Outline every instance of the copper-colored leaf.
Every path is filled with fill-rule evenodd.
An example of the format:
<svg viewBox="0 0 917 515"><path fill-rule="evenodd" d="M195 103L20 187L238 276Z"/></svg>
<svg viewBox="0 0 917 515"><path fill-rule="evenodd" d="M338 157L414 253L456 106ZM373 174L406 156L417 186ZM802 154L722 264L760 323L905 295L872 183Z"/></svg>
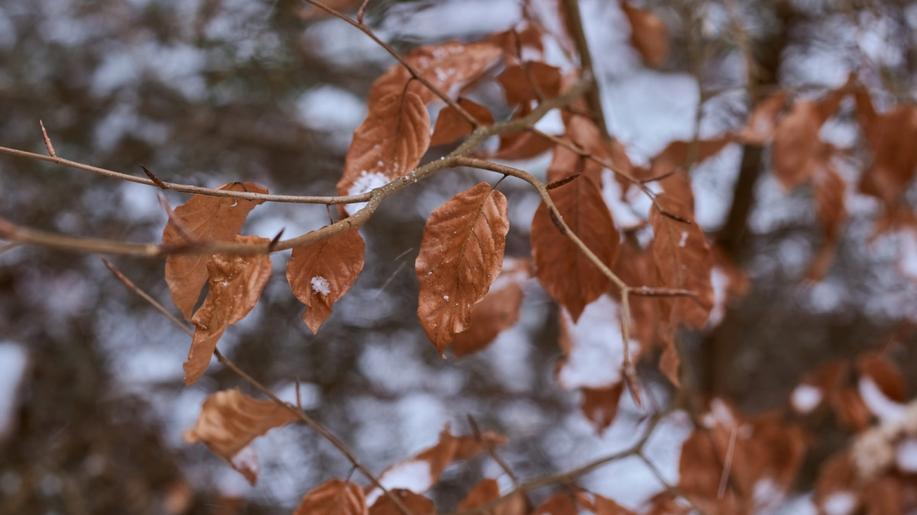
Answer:
<svg viewBox="0 0 917 515"><path fill-rule="evenodd" d="M405 489L388 490L392 495L396 496L403 505L408 508L413 515L436 515L436 510L433 502L429 499L423 496ZM369 511L369 515L404 515L401 510L389 496L381 495L378 499L372 506Z"/></svg>
<svg viewBox="0 0 917 515"><path fill-rule="evenodd" d="M693 141L678 140L670 142L651 162L650 177L660 177L674 172L680 169L687 170L694 166L717 154L726 146L733 141L733 136L729 134L709 139L701 139Z"/></svg>
<svg viewBox="0 0 917 515"><path fill-rule="evenodd" d="M817 280L825 275L832 260L836 246L840 239L841 228L846 217L845 188L846 184L839 174L830 163L830 154L814 174L812 178L816 211L817 216L823 227L825 234L825 238L810 267L808 274L809 279Z"/></svg>
<svg viewBox="0 0 917 515"><path fill-rule="evenodd" d="M207 263L209 290L204 302L192 317L195 330L188 356L183 366L185 383L191 384L197 381L206 370L219 339L228 327L244 318L256 305L271 274L271 260L265 253L255 255L213 255ZM236 236L236 242L255 245L265 245L269 243L267 239L254 236Z"/></svg>
<svg viewBox="0 0 917 515"><path fill-rule="evenodd" d="M509 227L505 196L486 182L482 182L455 196L431 214L427 222L415 266L419 284L418 316L429 338L441 353L451 342L454 335L468 329L474 304L486 294L502 266L505 240Z"/></svg>
<svg viewBox="0 0 917 515"><path fill-rule="evenodd" d="M770 141L774 134L778 116L785 105L789 96L785 90L778 90L758 103L750 113L743 128L738 134L738 138L744 143L762 145Z"/></svg>
<svg viewBox="0 0 917 515"><path fill-rule="evenodd" d="M312 332L316 333L331 313L333 304L345 294L356 281L364 265L364 242L357 229L352 229L337 234L329 238L304 246L294 248L287 269L286 275L294 294L307 308L303 315L303 319Z"/></svg>
<svg viewBox="0 0 917 515"><path fill-rule="evenodd" d="M475 485L457 507L458 511L464 511L486 506L500 497L499 487L497 481L491 478L485 478ZM523 493L517 493L486 510L487 515L525 515L527 511L526 501Z"/></svg>
<svg viewBox="0 0 917 515"><path fill-rule="evenodd" d="M879 114L875 111L868 92L860 86L854 90L859 121L872 154L872 162L862 175L859 188L864 193L880 198L888 209L893 207L898 199L902 196L917 173L917 145L912 144L917 138L917 107L909 104L901 105L888 112Z"/></svg>
<svg viewBox="0 0 917 515"><path fill-rule="evenodd" d="M240 231L249 212L261 202L225 197L218 197L203 195L193 195L188 201L174 209L174 218L181 227L177 227L170 219L163 232L163 245L180 245L189 243L184 236L189 236L198 241L231 241ZM190 319L208 275L206 265L209 255L171 255L166 258L165 278L171 292L173 301L186 318ZM268 193L267 189L257 184L251 183L232 182L221 186L220 190Z"/></svg>
<svg viewBox="0 0 917 515"><path fill-rule="evenodd" d="M497 79L502 84L508 104L516 104L527 105L534 100L550 99L558 96L561 90L562 76L559 69L541 62L534 61L507 67Z"/></svg>
<svg viewBox="0 0 917 515"><path fill-rule="evenodd" d="M671 309L669 319L674 323L684 323L691 327L702 328L707 322L713 303L713 292L711 277L714 261L710 247L702 230L694 223L680 222L660 214L657 210L652 210L650 217L650 222L654 231L654 238L650 246L663 284L668 287L685 289L694 292L696 298L682 297L660 301ZM657 202L669 212L689 219L693 218L693 213L680 202L676 201L667 194L657 196Z"/></svg>
<svg viewBox="0 0 917 515"><path fill-rule="evenodd" d="M293 515L369 515L362 488L353 483L336 479L332 479L306 493Z"/></svg>
<svg viewBox="0 0 917 515"><path fill-rule="evenodd" d="M596 515L632 515L635 513L623 507L614 501L600 495L586 491L579 491L577 494L577 502L581 507L585 508Z"/></svg>
<svg viewBox="0 0 917 515"><path fill-rule="evenodd" d="M667 28L661 20L652 12L634 7L628 1L622 0L621 6L631 25L631 43L640 54L646 64L652 67L658 67L664 63L669 53L669 40Z"/></svg>
<svg viewBox="0 0 917 515"><path fill-rule="evenodd" d="M430 144L434 146L452 143L471 133L474 127L451 106L446 106L440 112L437 119ZM460 98L457 103L482 124L490 124L494 121L493 116L487 108L475 102L465 98Z"/></svg>
<svg viewBox="0 0 917 515"><path fill-rule="evenodd" d="M907 398L907 392L906 381L900 370L889 357L883 354L876 354L870 353L858 357L856 365L860 376L871 380L878 388L884 396L893 401L904 402Z"/></svg>
<svg viewBox="0 0 917 515"><path fill-rule="evenodd" d="M496 63L502 53L499 47L489 42L466 43L451 41L440 44L419 47L406 56L406 61L410 64L429 82L448 95L455 96L458 90L479 78ZM439 98L418 81L410 81L411 76L402 65L396 64L375 82L369 96L370 105L383 96L389 94L403 91L406 86L426 103Z"/></svg>
<svg viewBox="0 0 917 515"><path fill-rule="evenodd" d="M528 131L524 132L501 135L498 151L493 155L498 159L515 160L528 159L543 154L551 148L552 143L549 139L534 132Z"/></svg>
<svg viewBox="0 0 917 515"><path fill-rule="evenodd" d="M532 224L531 242L536 274L542 285L555 301L568 309L574 321L578 319L586 305L596 299L609 288L609 280L562 231L543 202L536 211ZM560 215L570 228L600 260L608 266L613 265L619 245L619 235L599 188L591 178L585 175L551 190L550 195Z"/></svg>
<svg viewBox="0 0 917 515"><path fill-rule="evenodd" d="M578 515L578 509L574 500L570 493L566 492L559 492L546 500L535 509L532 515Z"/></svg>
<svg viewBox="0 0 917 515"><path fill-rule="evenodd" d="M460 357L482 350L494 340L499 333L515 324L518 319L523 294L521 282L530 275L525 263L515 260L507 259L502 272L494 282L485 297L472 308L470 327L465 331L456 335L450 347L455 356Z"/></svg>
<svg viewBox="0 0 917 515"><path fill-rule="evenodd" d="M613 386L604 388L590 388L586 387L582 388L582 396L581 409L586 418L590 420L598 431L600 432L610 426L616 417L618 409L620 397L623 391L624 383L622 382Z"/></svg>
<svg viewBox="0 0 917 515"><path fill-rule="evenodd" d="M447 427L441 433L437 443L407 460L390 467L380 475L380 482L389 488L405 488L419 494L426 491L436 484L445 468L455 461L469 459L476 455L486 451L490 447L504 443L505 439L501 436L491 432L483 432L479 438L467 436L453 436ZM377 499L381 492L377 487L368 494L370 500Z"/></svg>
<svg viewBox="0 0 917 515"><path fill-rule="evenodd" d="M380 186L392 179L405 175L414 169L428 148L430 141L430 121L426 107L420 96L409 91L400 91L386 95L369 104L369 113L367 117L354 133L352 142L346 156L344 172L337 186L340 194L359 194Z"/></svg>
<svg viewBox="0 0 917 515"><path fill-rule="evenodd" d="M272 401L255 399L244 394L237 389L219 391L207 397L203 405L199 416L194 426L185 432L185 440L190 443L201 442L205 444L214 452L229 462L247 477L251 483L255 482L257 475L253 468L240 467L237 458L253 439L276 427L282 426L297 420L296 414Z"/></svg>

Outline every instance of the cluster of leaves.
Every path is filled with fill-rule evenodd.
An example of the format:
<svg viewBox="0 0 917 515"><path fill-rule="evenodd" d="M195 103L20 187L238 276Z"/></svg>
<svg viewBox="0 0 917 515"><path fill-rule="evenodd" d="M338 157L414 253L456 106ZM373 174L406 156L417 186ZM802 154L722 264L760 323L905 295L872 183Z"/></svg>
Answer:
<svg viewBox="0 0 917 515"><path fill-rule="evenodd" d="M525 282L533 276L560 307L562 358L557 367L558 383L581 392L583 414L601 431L613 422L624 390L641 400L634 362L657 360L660 371L677 388L680 384L680 360L675 341L678 328L705 329L717 323L717 311L745 288L742 273L719 253L695 220L695 202L687 170L733 143L771 146L774 174L787 190L810 185L826 241L811 266L810 277L824 276L843 228L847 182L834 163L847 152L819 139L820 129L851 99L873 163L860 175L859 190L880 200L885 211L877 232L917 226L917 219L902 197L917 168L917 108L902 105L887 113L877 113L867 90L853 77L844 86L815 98L795 98L791 91L777 91L760 102L740 129L709 138L672 142L644 167L632 163L621 143L605 134L584 98L561 107L564 135L553 137L528 126L502 135L480 157L513 162L550 153L546 191L531 223L531 256L505 257L505 239L510 228L505 195L485 181L456 194L428 217L415 265L419 289L417 319L438 352L462 357L482 350L518 320ZM448 42L417 48L375 81L368 95L368 116L354 133L337 189L340 196L379 191L396 179L411 177L431 148L453 146L496 119L493 113L509 112L511 121L527 115L545 101L562 95L581 74L546 63L544 40L555 37L564 49L574 46L569 35L552 33L531 16L515 28L475 42ZM721 399L714 399L682 448L679 485L651 500L648 512L744 513L761 511L791 488L805 456L807 436L784 412L745 419ZM176 307L196 327L185 367L185 383L195 383L206 371L221 335L254 308L272 273L268 256L254 252L242 255L170 255L164 272ZM391 492L334 478L306 493L296 513L398 513L397 498L415 514L436 513L431 501L423 496L451 463L489 452L504 439L497 435L455 436L445 429L436 445L383 472L380 480ZM293 293L305 306L303 321L316 333L364 268L364 240L356 224L293 250L285 273ZM840 362L815 371L790 404L799 415L809 415L826 398L841 424L861 432L883 415L871 398L905 400L901 375L883 357L858 359L855 376ZM187 439L204 443L254 483L258 471L248 444L268 430L297 421L288 407L230 390L210 395ZM247 215L260 202L196 195L172 212L162 238L167 246L203 241L232 241L262 248L270 239L240 235ZM577 488L557 494L532 511L523 494L501 498L495 479L486 478L472 488L458 509L492 508L494 514L631 513L611 500ZM886 490L906 491L900 472L887 460L875 468L869 483L858 482L855 460L846 452L828 463L819 483L818 502L826 507L842 493L872 510ZM664 63L669 48L664 25L652 13L621 2L632 29L632 44L649 66ZM236 182L220 189L267 193L261 185ZM367 206L354 202L338 212L344 222ZM497 103L481 91L496 82L504 96ZM638 215L639 223L621 223L621 210ZM856 376L857 388L844 383Z"/></svg>

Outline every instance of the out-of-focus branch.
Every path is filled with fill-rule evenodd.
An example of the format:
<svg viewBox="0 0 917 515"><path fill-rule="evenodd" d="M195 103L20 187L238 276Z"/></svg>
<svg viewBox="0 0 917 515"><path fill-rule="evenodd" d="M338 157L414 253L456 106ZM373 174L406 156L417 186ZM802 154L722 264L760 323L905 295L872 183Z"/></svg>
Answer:
<svg viewBox="0 0 917 515"><path fill-rule="evenodd" d="M363 464L358 459L352 450L328 428L296 406L280 399L273 391L239 367L235 362L223 355L219 349L214 349L214 355L218 361L251 386L277 404L296 416L299 420L315 431L323 438L333 445L346 459L389 498L399 509L405 515L413 514L398 497L394 495L383 486L376 475ZM137 295L172 322L181 330L190 336L194 335L194 329L176 317L154 298L138 286L108 260L102 257L103 262L113 275L132 292Z"/></svg>
<svg viewBox="0 0 917 515"><path fill-rule="evenodd" d="M490 513L492 509L507 501L514 496L521 493L523 494L540 488L557 484L572 484L581 476L614 462L638 455L641 453L660 422L670 411L664 410L652 415L639 439L630 447L621 451L598 458L576 468L560 473L538 477L524 482L497 498L476 508L447 514L445 515L482 515Z"/></svg>
<svg viewBox="0 0 917 515"><path fill-rule="evenodd" d="M592 78L592 88L587 92L586 97L594 121L602 131L603 136L610 137L602 106L600 88L593 67L593 61L586 36L583 21L579 7L578 0L563 0L561 2L568 31L573 39L580 57L581 68L589 72Z"/></svg>

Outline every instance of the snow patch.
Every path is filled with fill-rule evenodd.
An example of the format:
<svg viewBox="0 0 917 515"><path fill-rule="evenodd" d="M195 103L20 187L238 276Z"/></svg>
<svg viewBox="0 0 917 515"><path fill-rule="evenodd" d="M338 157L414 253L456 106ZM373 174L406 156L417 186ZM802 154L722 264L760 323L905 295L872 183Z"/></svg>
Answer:
<svg viewBox="0 0 917 515"><path fill-rule="evenodd" d="M313 292L321 295L326 298L331 292L330 284L328 280L322 276L319 275L311 277L310 284Z"/></svg>
<svg viewBox="0 0 917 515"><path fill-rule="evenodd" d="M563 317L571 343L571 349L559 374L559 380L565 388L573 389L583 387L598 388L611 386L621 380L621 368L623 361L623 338L621 333L618 304L605 294L585 308L578 321L574 324L568 312L564 309ZM634 340L630 340L630 348L632 355L637 355L639 344Z"/></svg>
<svg viewBox="0 0 917 515"><path fill-rule="evenodd" d="M899 470L906 473L917 473L917 438L912 437L903 441L898 445L896 455L896 463Z"/></svg>
<svg viewBox="0 0 917 515"><path fill-rule="evenodd" d="M795 410L802 414L806 414L810 412L818 406L823 398L823 392L818 388L809 384L801 384L793 390L791 397L791 403Z"/></svg>
<svg viewBox="0 0 917 515"><path fill-rule="evenodd" d="M848 515L852 513L857 503L856 498L850 491L841 491L830 494L825 500L823 504L824 513L827 515Z"/></svg>
<svg viewBox="0 0 917 515"><path fill-rule="evenodd" d="M410 490L417 493L423 492L429 489L433 484L433 480L429 462L422 460L416 460L395 465L380 477L380 482L385 488L390 490L398 488ZM368 505L372 505L382 494L381 490L377 488L371 491L367 496L366 500Z"/></svg>
<svg viewBox="0 0 917 515"><path fill-rule="evenodd" d="M348 190L348 195L357 195L366 193L387 184L390 180L383 173L375 172L363 171L357 179ZM367 205L367 202L359 202L357 203L348 204L344 207L348 214L353 215Z"/></svg>
<svg viewBox="0 0 917 515"><path fill-rule="evenodd" d="M729 276L719 267L714 267L711 271L710 278L714 296L713 306L707 320L707 326L712 327L718 325L724 316L727 297L727 290L729 283Z"/></svg>
<svg viewBox="0 0 917 515"><path fill-rule="evenodd" d="M871 378L866 376L859 378L858 389L860 394L864 402L871 412L885 423L896 421L901 418L904 412L904 406L888 398Z"/></svg>

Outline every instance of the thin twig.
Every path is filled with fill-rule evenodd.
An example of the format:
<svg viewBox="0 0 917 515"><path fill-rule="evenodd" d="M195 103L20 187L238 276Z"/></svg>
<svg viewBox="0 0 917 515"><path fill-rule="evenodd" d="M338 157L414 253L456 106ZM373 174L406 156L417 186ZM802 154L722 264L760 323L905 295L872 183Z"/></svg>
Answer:
<svg viewBox="0 0 917 515"><path fill-rule="evenodd" d="M737 425L734 425L731 429L730 435L724 460L723 468L717 491L717 498L722 499L726 492L727 487L732 465L738 429Z"/></svg>
<svg viewBox="0 0 917 515"><path fill-rule="evenodd" d="M353 19L337 10L317 0L302 0L347 23L361 31L392 56L408 71L410 75L457 112L474 127L480 126L480 122L447 94L433 84L389 44L384 41L373 31L361 21Z"/></svg>
<svg viewBox="0 0 917 515"><path fill-rule="evenodd" d="M411 511L395 496L383 486L379 480L366 466L361 463L343 441L335 435L325 426L296 406L280 399L273 391L251 376L219 351L215 348L214 355L220 363L276 404L287 410L329 442L357 469L362 473L394 503L404 515L412 515ZM194 330L190 325L174 316L159 302L138 286L108 260L102 257L103 264L112 272L115 277L131 291L147 302L189 336L193 336Z"/></svg>
<svg viewBox="0 0 917 515"><path fill-rule="evenodd" d="M492 443L489 443L484 440L478 424L475 418L471 414L467 414L467 418L472 429L473 434L476 440L485 447L485 449L488 454L511 480L514 486L519 486L519 482L518 478L512 470L508 463L500 457Z"/></svg>
<svg viewBox="0 0 917 515"><path fill-rule="evenodd" d="M369 201L362 208L351 216L296 237L278 242L272 247L268 244L255 245L231 242L204 242L192 245L164 245L153 243L127 243L115 240L76 237L22 227L0 218L0 238L74 252L122 255L141 257L161 257L172 254L225 254L250 255L284 250L321 241L339 233L362 226L378 208L383 200L406 187L421 181L444 169L457 166L461 157L467 155L491 136L505 133L522 131L531 126L552 109L565 105L583 94L589 86L588 80L581 80L560 96L544 102L523 117L476 128L467 139L448 155L420 166L411 172L365 194L347 197L349 202L357 198ZM102 174L129 177L131 181L153 185L153 181L68 161L68 165L81 169L92 169ZM66 160L0 147L0 152L43 160L57 162ZM326 203L330 197L312 197ZM180 191L170 183L166 183L170 189Z"/></svg>
<svg viewBox="0 0 917 515"><path fill-rule="evenodd" d="M56 157L57 155L51 140L47 132L42 120L39 120L39 123L43 141L46 147L49 157Z"/></svg>

